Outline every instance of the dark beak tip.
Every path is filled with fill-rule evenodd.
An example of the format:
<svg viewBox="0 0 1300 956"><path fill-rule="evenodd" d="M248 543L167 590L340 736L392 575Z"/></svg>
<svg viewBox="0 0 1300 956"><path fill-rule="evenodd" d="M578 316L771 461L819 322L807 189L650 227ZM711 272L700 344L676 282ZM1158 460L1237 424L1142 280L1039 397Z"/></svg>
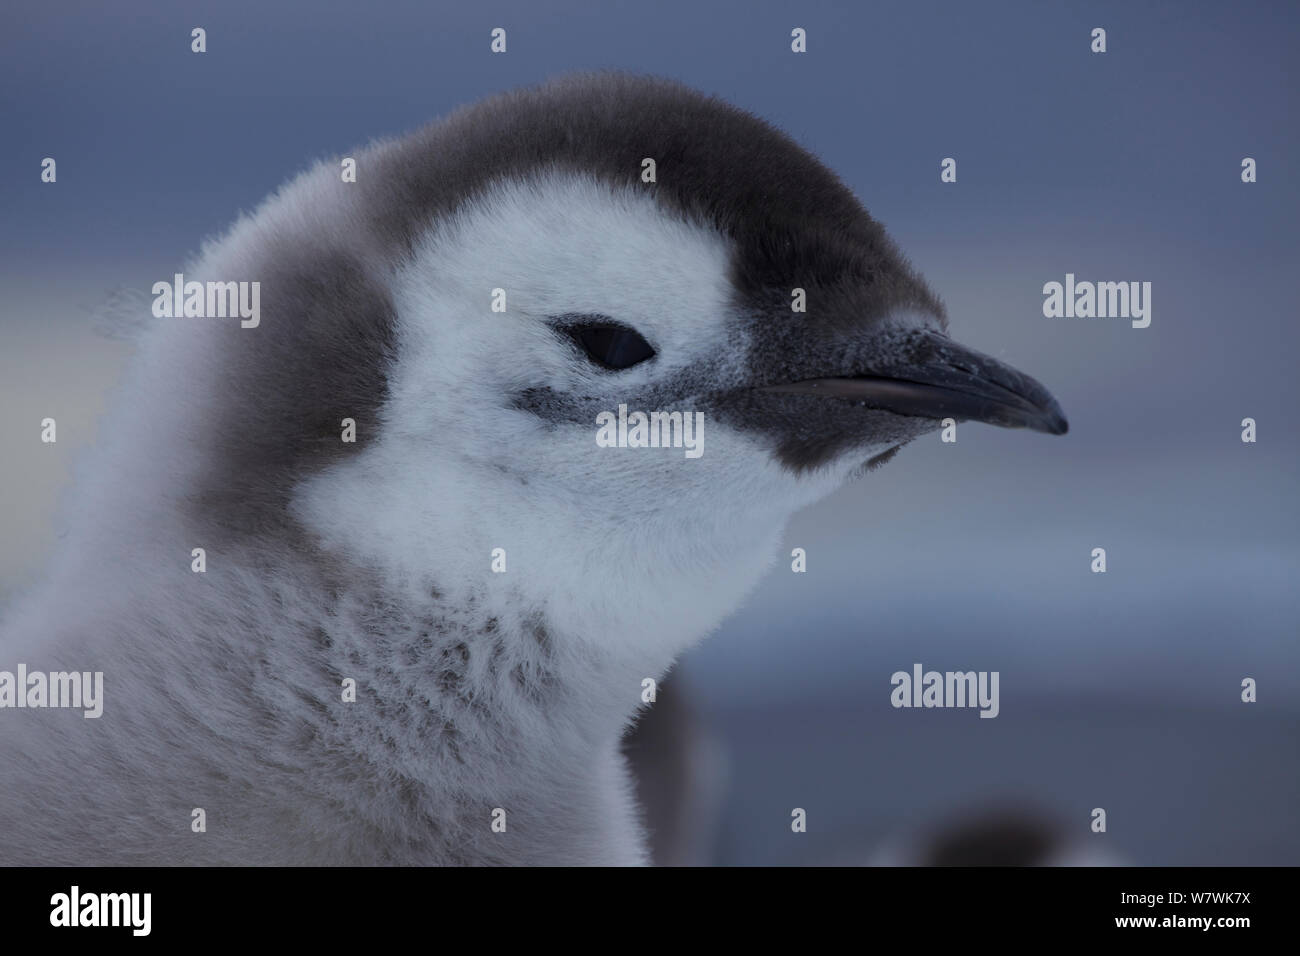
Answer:
<svg viewBox="0 0 1300 956"><path fill-rule="evenodd" d="M1057 403L1053 400L1050 407L1045 410L1045 418L1042 429L1045 433L1053 435L1063 435L1069 432L1069 423L1065 415Z"/></svg>

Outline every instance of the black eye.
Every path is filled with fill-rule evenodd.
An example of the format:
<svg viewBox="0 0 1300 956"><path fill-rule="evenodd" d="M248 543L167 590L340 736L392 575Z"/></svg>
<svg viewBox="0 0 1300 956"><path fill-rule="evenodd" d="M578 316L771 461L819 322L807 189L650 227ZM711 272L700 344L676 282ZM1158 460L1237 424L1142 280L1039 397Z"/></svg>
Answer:
<svg viewBox="0 0 1300 956"><path fill-rule="evenodd" d="M646 340L633 329L612 323L585 323L569 327L567 331L593 362L607 369L616 370L626 369L652 357L656 353Z"/></svg>

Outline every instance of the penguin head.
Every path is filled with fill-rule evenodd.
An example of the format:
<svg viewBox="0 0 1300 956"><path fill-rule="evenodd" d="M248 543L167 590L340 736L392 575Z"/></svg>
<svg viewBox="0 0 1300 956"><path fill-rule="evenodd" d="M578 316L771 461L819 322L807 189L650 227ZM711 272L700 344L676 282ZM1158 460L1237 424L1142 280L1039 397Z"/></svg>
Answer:
<svg viewBox="0 0 1300 956"><path fill-rule="evenodd" d="M609 75L574 78L486 102L381 155L380 181L400 187L374 193L389 235L409 249L393 285L397 325L407 334L394 400L408 402L403 425L419 419L444 449L483 469L531 475L630 519L655 509L711 508L722 488L761 509L802 505L949 418L1061 433L1067 425L1054 399L1033 379L950 340L943 306L852 192L823 164L781 132L724 102L665 81ZM692 455L679 447L609 447L609 438L658 442L679 421L702 422Z"/></svg>
<svg viewBox="0 0 1300 956"><path fill-rule="evenodd" d="M1053 398L1033 379L950 340L943 306L840 178L789 137L748 113L673 82L615 74L575 77L492 98L404 139L379 144L357 157L357 182L340 184L337 166L323 165L284 192L243 230L275 260L264 295L265 320L247 365L267 367L327 431L304 436L312 462L292 469L296 513L319 531L378 556L405 539L409 565L454 563L469 533L483 553L510 540L536 564L558 541L606 570L625 558L631 570L667 563L754 580L757 565L736 555L770 547L790 514L949 418L1061 433L1067 426ZM283 420L268 447L285 459L284 432L300 431L304 413L267 411L264 401L257 421ZM339 447L331 430L344 415L356 418L361 436L355 446ZM305 379L296 389L273 362L279 340ZM276 324L276 295L295 322ZM250 448L249 416L242 416L240 447Z"/></svg>

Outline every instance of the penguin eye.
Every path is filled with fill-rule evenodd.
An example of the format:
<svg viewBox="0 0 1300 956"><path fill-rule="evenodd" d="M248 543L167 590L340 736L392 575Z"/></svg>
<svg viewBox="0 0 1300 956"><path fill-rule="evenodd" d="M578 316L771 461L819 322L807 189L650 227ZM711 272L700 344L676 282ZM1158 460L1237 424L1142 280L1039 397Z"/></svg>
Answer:
<svg viewBox="0 0 1300 956"><path fill-rule="evenodd" d="M610 370L622 370L640 363L654 356L655 351L643 337L633 329L611 322L584 322L565 329L569 335L595 364Z"/></svg>

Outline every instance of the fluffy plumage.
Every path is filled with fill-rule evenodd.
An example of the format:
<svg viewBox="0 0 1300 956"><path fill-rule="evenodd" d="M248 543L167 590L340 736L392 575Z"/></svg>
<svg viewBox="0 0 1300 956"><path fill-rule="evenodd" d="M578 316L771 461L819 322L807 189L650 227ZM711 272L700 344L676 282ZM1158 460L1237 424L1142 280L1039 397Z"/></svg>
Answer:
<svg viewBox="0 0 1300 956"><path fill-rule="evenodd" d="M0 666L105 671L105 715L33 710L0 712L0 859L49 863L641 863L646 857L618 740L640 705L641 686L732 611L775 557L783 522L859 468L936 425L933 418L755 390L798 378L929 359L942 349L943 309L837 177L787 138L746 113L668 82L605 74L496 97L409 137L357 153L358 182L341 183L336 160L307 171L204 250L187 279L262 282L262 323L254 330L220 318L155 321L80 479L68 538L46 582L7 617ZM593 416L618 407L706 411L705 455L689 461L678 450L598 448ZM593 366L556 328L556 316L601 314L636 328L657 350L653 359L619 373ZM804 318L789 312L793 285L817 303ZM657 158L658 184L640 182L641 159ZM341 419L356 419L357 443L340 442ZM194 547L207 549L207 573L189 570ZM190 832L194 807L207 811L207 833ZM507 312L490 311L492 289L507 290ZM341 701L343 679L356 679L357 702ZM506 573L490 570L495 548L505 549ZM506 832L490 828L494 808L506 810Z"/></svg>

